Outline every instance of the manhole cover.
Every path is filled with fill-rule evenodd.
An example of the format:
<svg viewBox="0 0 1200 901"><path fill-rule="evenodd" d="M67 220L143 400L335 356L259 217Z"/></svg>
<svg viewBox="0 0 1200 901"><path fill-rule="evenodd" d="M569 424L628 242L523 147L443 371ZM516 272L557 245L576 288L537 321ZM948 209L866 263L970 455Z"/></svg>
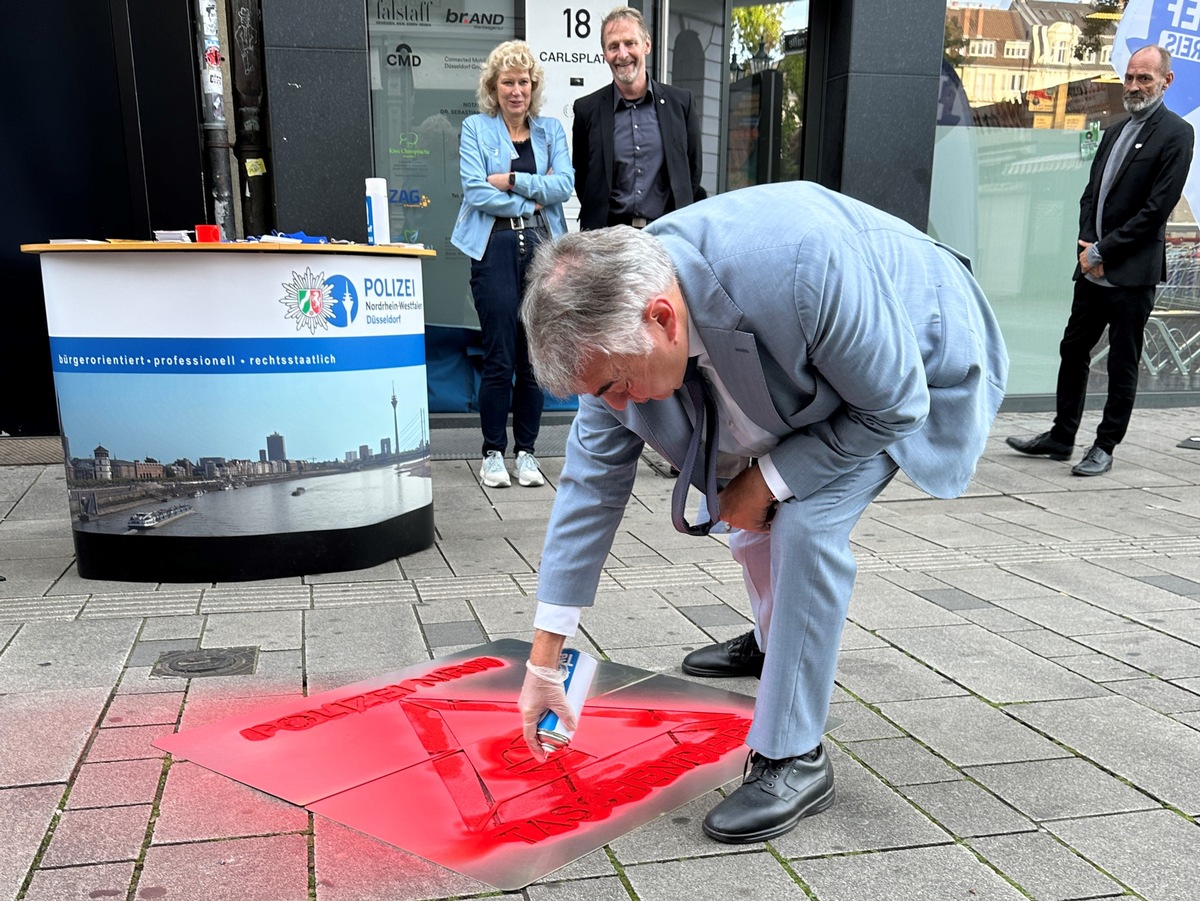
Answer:
<svg viewBox="0 0 1200 901"><path fill-rule="evenodd" d="M188 678L253 674L256 668L259 647L255 646L215 648L170 651L162 654L151 670L151 675Z"/></svg>

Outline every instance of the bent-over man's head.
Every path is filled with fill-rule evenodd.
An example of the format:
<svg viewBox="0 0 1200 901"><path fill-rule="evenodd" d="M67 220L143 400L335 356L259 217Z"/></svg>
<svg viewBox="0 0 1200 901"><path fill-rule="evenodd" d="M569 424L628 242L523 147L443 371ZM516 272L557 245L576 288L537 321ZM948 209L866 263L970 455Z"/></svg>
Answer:
<svg viewBox="0 0 1200 901"><path fill-rule="evenodd" d="M539 383L557 397L582 392L600 397L619 410L627 404L668 397L681 385L688 355L688 316L671 260L658 239L625 225L609 228L571 233L540 247L531 266L520 315L527 334L530 357Z"/></svg>

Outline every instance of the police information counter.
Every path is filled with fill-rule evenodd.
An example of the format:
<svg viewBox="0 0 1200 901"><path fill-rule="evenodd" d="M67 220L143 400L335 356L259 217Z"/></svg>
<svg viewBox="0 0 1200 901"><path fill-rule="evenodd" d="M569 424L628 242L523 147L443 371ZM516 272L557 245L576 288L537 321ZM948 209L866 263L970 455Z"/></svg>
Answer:
<svg viewBox="0 0 1200 901"><path fill-rule="evenodd" d="M365 568L427 548L434 539L428 427L421 258L432 250L357 245L121 242L24 245L23 250L40 254L78 571L85 579L203 582L273 578Z"/></svg>

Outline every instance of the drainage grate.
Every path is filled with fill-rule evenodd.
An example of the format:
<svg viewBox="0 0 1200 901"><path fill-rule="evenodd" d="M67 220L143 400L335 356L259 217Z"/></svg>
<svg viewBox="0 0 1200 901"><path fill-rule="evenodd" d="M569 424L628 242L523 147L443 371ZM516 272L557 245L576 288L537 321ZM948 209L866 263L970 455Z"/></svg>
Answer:
<svg viewBox="0 0 1200 901"><path fill-rule="evenodd" d="M172 651L161 654L151 671L152 676L192 678L215 676L227 676L251 674L255 672L259 648L255 646L222 648L208 648Z"/></svg>

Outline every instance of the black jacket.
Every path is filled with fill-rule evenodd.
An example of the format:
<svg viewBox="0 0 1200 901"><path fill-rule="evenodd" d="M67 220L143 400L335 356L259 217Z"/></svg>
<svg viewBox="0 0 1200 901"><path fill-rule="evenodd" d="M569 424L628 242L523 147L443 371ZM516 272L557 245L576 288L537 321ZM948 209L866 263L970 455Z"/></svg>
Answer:
<svg viewBox="0 0 1200 901"><path fill-rule="evenodd" d="M1114 179L1105 201L1102 226L1103 236L1097 248L1103 260L1105 278L1115 286L1152 286L1166 279L1165 234L1168 217L1180 198L1192 159L1194 138L1192 126L1161 104L1147 120ZM1102 174L1116 138L1131 120L1126 119L1105 131L1091 167L1089 180L1080 201L1080 240L1096 242L1096 205ZM1082 277L1077 264L1074 279Z"/></svg>
<svg viewBox="0 0 1200 901"><path fill-rule="evenodd" d="M603 228L607 225L614 164L613 133L614 84L610 83L574 102L572 161L575 169L575 188L581 207L579 220L581 229ZM700 123L691 92L654 81L653 93L657 106L659 127L663 140L670 190L668 210L677 209L707 196L700 184L701 170Z"/></svg>

